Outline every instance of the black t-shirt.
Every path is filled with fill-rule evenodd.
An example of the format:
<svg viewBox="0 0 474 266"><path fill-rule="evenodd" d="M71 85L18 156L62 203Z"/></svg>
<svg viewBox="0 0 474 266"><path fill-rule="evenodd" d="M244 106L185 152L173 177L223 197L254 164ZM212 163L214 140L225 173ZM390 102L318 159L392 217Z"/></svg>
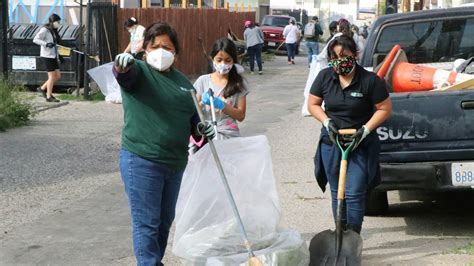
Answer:
<svg viewBox="0 0 474 266"><path fill-rule="evenodd" d="M325 105L325 110L328 117L332 119L339 128L360 128L370 120L375 111L375 104L381 103L390 96L386 88L385 82L378 77L375 73L366 70L360 66L356 65L355 73L350 85L343 90L341 87L338 75L334 72L332 68L326 68L320 71L311 88L310 93L318 97L323 98Z"/></svg>

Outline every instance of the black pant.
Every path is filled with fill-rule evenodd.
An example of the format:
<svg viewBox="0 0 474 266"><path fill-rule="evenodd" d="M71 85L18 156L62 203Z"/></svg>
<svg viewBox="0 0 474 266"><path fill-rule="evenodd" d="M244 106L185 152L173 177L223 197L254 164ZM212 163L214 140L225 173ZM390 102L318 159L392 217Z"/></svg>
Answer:
<svg viewBox="0 0 474 266"><path fill-rule="evenodd" d="M262 63L261 56L262 48L262 44L258 44L247 48L247 52L249 56L250 65L250 69L253 73L254 69L254 65L255 59L256 57L257 64L260 72L261 70L262 72Z"/></svg>

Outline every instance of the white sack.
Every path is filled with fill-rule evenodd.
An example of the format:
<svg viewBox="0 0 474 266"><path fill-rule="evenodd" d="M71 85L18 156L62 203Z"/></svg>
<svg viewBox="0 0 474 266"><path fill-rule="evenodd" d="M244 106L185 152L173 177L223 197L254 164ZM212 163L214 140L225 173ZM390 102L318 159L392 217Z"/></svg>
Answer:
<svg viewBox="0 0 474 266"><path fill-rule="evenodd" d="M112 69L114 62L109 62L109 63L98 66L87 71L91 78L96 82L105 98L106 102L113 103L122 103L120 87L112 72Z"/></svg>

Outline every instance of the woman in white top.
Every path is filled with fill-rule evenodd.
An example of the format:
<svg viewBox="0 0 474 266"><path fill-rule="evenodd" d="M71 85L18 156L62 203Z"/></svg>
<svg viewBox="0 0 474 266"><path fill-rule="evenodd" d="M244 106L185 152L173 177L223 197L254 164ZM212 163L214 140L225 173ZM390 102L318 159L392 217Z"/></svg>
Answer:
<svg viewBox="0 0 474 266"><path fill-rule="evenodd" d="M289 25L288 25L284 28L283 35L285 38L285 44L287 49L288 59L288 64L295 64L294 59L296 52L296 45L299 38L299 31L293 19L289 19Z"/></svg>
<svg viewBox="0 0 474 266"><path fill-rule="evenodd" d="M130 53L137 59L142 59L144 51L142 46L143 46L144 35L145 29L146 28L141 25L139 25L137 19L133 17L132 17L125 21L124 26L126 30L130 33L130 41L128 45L124 51L124 53Z"/></svg>
<svg viewBox="0 0 474 266"><path fill-rule="evenodd" d="M43 97L45 97L47 102L60 102L52 95L54 84L55 82L60 79L61 75L59 69L59 64L58 60L62 60L58 53L57 46L60 42L60 37L58 31L60 24L61 18L56 14L52 14L48 19L48 24L44 25L36 35L33 40L34 43L41 46L40 53L40 58L45 64L48 75L48 80L44 84L37 88L38 92L42 93Z"/></svg>

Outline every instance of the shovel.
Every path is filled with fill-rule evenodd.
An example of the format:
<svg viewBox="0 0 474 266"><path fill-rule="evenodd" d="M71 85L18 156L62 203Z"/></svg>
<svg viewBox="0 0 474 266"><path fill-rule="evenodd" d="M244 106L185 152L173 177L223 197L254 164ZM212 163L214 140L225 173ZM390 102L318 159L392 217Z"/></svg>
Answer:
<svg viewBox="0 0 474 266"><path fill-rule="evenodd" d="M362 239L360 235L351 230L343 230L342 219L343 206L345 194L345 189L347 166L347 161L349 153L355 143L355 139L347 146L340 142L339 138L345 135L352 135L357 131L354 129L344 129L339 131L339 135L336 139L337 144L342 154L340 166L337 200L336 219L336 231L328 230L319 233L312 238L309 248L310 254L310 266L325 265L361 265L362 243Z"/></svg>
<svg viewBox="0 0 474 266"><path fill-rule="evenodd" d="M232 193L226 177L221 163L215 147L214 143L212 139L207 139L212 154L216 163L222 181L230 204L236 220L240 230L241 236L244 242L244 245L248 253L249 258L248 263L249 266L263 266L263 264L255 255L253 251L244 226L237 207ZM204 116L200 107L198 101L196 97L196 91L193 89L189 90L182 88L182 89L190 92L192 96L197 112L199 116L200 120L204 122ZM215 116L213 116L213 123L215 120ZM211 99L211 104L214 101Z"/></svg>

